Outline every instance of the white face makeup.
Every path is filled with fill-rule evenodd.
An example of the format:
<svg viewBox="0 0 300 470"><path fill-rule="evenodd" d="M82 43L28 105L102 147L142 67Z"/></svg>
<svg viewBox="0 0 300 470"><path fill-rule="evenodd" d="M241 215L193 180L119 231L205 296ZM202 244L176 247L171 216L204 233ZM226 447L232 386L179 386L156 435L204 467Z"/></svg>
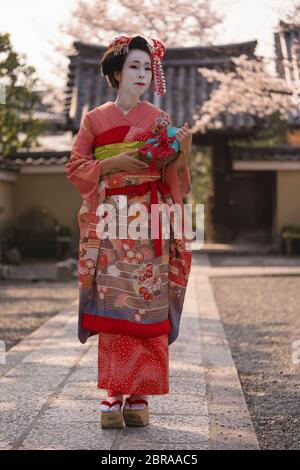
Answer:
<svg viewBox="0 0 300 470"><path fill-rule="evenodd" d="M138 99L149 87L151 83L152 75L150 56L144 51L137 49L131 49L129 52L124 63L123 68L121 73L115 73L116 78L120 80L119 87L119 97L122 98L122 96L134 100ZM136 84L138 82L143 83L143 85Z"/></svg>

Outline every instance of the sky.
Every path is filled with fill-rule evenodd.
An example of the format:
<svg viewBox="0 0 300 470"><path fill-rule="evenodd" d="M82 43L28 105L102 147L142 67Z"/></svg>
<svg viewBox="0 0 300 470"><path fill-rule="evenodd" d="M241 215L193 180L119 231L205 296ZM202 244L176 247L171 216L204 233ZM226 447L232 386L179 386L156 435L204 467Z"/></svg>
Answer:
<svg viewBox="0 0 300 470"><path fill-rule="evenodd" d="M56 86L63 86L62 79L55 72L53 62L58 57L51 42L66 42L66 37L59 31L59 25L70 23L72 11L78 0L52 0L48 2L41 2L41 0L12 0L6 1L0 0L0 31L10 33L13 46L15 51L26 55L27 63L35 67L39 77L43 80ZM261 55L274 58L273 39L273 30L278 21L278 16L296 3L300 4L300 0L260 0L216 0L215 3L220 11L225 14L225 20L216 40L216 44L223 44L231 42L238 42L258 39L258 45L256 52Z"/></svg>

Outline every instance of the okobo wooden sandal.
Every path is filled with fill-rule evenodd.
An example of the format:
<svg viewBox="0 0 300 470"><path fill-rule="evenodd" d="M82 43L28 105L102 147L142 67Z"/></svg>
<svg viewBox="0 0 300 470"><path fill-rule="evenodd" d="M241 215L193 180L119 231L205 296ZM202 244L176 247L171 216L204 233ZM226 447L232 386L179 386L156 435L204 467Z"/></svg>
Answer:
<svg viewBox="0 0 300 470"><path fill-rule="evenodd" d="M104 428L124 428L124 423L123 419L122 410L121 408L123 404L121 400L116 400L111 403L107 400L103 400L100 405L101 413L101 427ZM118 405L119 409L113 411L109 411L111 407ZM105 407L110 407L106 410Z"/></svg>
<svg viewBox="0 0 300 470"><path fill-rule="evenodd" d="M125 399L125 404L123 408L123 415L126 426L147 426L149 423L149 412L148 401L143 399L132 399L129 397ZM139 403L147 405L142 409L130 409L130 405Z"/></svg>

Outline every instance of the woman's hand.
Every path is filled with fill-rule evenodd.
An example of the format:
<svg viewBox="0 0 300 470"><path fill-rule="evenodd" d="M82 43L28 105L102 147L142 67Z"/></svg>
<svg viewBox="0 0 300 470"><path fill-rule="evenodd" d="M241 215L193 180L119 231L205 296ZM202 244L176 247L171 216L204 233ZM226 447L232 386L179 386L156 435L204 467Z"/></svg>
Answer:
<svg viewBox="0 0 300 470"><path fill-rule="evenodd" d="M177 132L176 136L176 140L179 142L180 150L185 156L187 156L191 153L192 147L192 136L193 138L192 132L189 128L189 126L187 122L185 122L184 126L181 127Z"/></svg>
<svg viewBox="0 0 300 470"><path fill-rule="evenodd" d="M102 161L102 169L101 174L103 175L113 170L118 169L122 171L135 171L139 170L143 168L148 168L148 164L131 155L138 153L138 149L132 149L121 153L115 156L109 157Z"/></svg>
<svg viewBox="0 0 300 470"><path fill-rule="evenodd" d="M122 153L114 157L115 161L115 165L121 170L126 171L134 171L139 170L143 168L147 168L150 166L145 162L144 162L133 156L133 155L138 153L139 149L133 149Z"/></svg>

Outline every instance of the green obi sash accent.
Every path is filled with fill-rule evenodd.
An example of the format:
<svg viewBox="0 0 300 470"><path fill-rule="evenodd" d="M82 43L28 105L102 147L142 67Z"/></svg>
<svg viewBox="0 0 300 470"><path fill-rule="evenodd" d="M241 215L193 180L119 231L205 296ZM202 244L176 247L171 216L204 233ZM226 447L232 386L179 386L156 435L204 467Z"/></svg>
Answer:
<svg viewBox="0 0 300 470"><path fill-rule="evenodd" d="M109 157L117 155L123 152L126 152L126 150L133 149L141 147L145 144L145 141L134 141L132 142L128 142L114 143L101 146L95 148L93 156L94 156L94 159L101 160L102 160Z"/></svg>

